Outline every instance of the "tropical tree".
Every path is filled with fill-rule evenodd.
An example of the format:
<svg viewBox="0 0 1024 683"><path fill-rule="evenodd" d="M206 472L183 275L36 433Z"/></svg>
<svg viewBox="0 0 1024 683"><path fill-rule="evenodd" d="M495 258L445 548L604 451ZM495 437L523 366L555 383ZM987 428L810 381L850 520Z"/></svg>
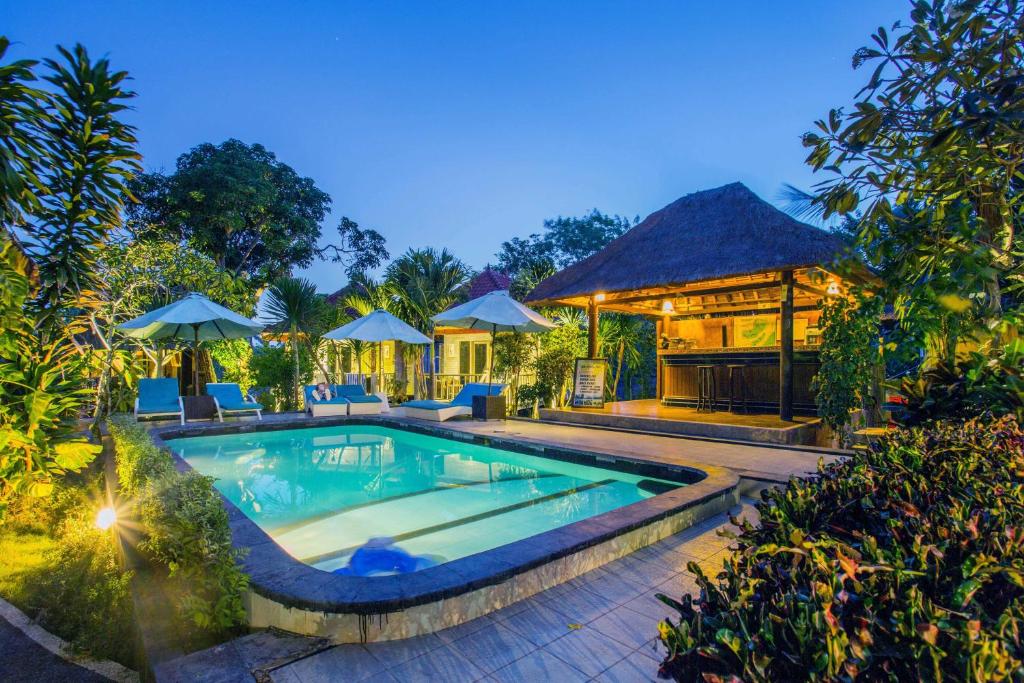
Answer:
<svg viewBox="0 0 1024 683"><path fill-rule="evenodd" d="M1024 3L1004 0L977 0L970 2L914 2L909 24L895 23L892 35L882 27L872 36L873 45L859 49L853 59L854 68L874 67L850 112L835 108L802 139L810 151L807 163L828 176L817 185L814 200L826 216L855 213L859 247L872 259L887 260L895 248L901 251L893 275L909 282L927 282L934 274L957 273L958 290L943 297L946 304L962 311L977 308L980 329L994 327L1007 304L1020 306L1020 299L1007 301L1006 286L1019 287L1023 275L1020 229L1022 214L1021 174L1024 162L1024 47L1018 37L1024 18Z"/></svg>
<svg viewBox="0 0 1024 683"><path fill-rule="evenodd" d="M543 221L543 233L532 234L527 238L514 238L502 243L500 251L496 255L500 269L515 279L518 274L525 271L533 273L535 277L546 271L567 267L595 253L639 222L639 216L631 220L617 215L606 215L594 208L590 213L579 217L559 217Z"/></svg>
<svg viewBox="0 0 1024 683"><path fill-rule="evenodd" d="M46 113L38 133L43 147L36 179L46 190L38 194L38 206L32 210L26 229L31 238L30 249L38 262L41 282L40 299L50 309L79 303L81 293L93 287L97 253L108 233L121 224L122 199L126 193L126 182L139 167L134 128L121 121L119 117L135 94L122 88L128 73L112 71L106 58L92 62L84 46L77 45L71 50L58 47L62 60L47 59L43 62L49 72L43 78L50 86Z"/></svg>
<svg viewBox="0 0 1024 683"><path fill-rule="evenodd" d="M330 205L330 198L309 178L302 177L263 146L230 139L218 145L207 143L199 145L178 157L175 172L167 177L157 173L148 174L138 181L140 204L129 208L129 226L139 238L183 242L212 257L220 268L238 275L244 274L258 284L265 284L290 272L292 268L309 266L317 254L317 242L321 236L321 223Z"/></svg>
<svg viewBox="0 0 1024 683"><path fill-rule="evenodd" d="M83 47L57 48L61 59L44 61L46 91L32 87L38 63L25 60L0 65L0 518L11 495L46 495L58 475L84 467L99 450L74 434L86 396L82 358L72 336L77 328L66 325L58 307L80 304L81 294L93 284L96 246L117 223L124 180L131 174L137 160L132 129L117 118L131 94L120 87L127 75L111 71L107 60L92 61ZM5 57L10 41L0 37L0 61ZM15 235L16 231L25 237L24 246Z"/></svg>
<svg viewBox="0 0 1024 683"><path fill-rule="evenodd" d="M446 249L439 251L431 248L409 250L389 265L385 277L396 298L396 309L405 320L431 338L429 354L430 396L434 396L436 381L436 367L433 357L433 339L434 329L433 316L447 309L459 301L470 275L470 269Z"/></svg>
<svg viewBox="0 0 1024 683"><path fill-rule="evenodd" d="M599 317L598 332L600 355L608 359L611 366L611 380L606 386L606 393L611 401L617 400L619 393L619 386L625 368L638 369L642 363L643 339L653 336L653 332L645 322L642 316L612 313L607 313Z"/></svg>
<svg viewBox="0 0 1024 683"><path fill-rule="evenodd" d="M285 277L276 279L267 290L266 311L270 320L287 330L293 363L292 400L295 406L301 405L300 364L299 350L300 334L305 334L321 314L322 300L317 293L315 284L302 278Z"/></svg>

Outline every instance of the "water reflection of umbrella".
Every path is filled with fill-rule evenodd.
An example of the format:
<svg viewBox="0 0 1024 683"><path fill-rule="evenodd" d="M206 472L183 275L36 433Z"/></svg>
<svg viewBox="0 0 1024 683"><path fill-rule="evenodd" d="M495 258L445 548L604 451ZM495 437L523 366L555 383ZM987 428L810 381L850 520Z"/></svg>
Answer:
<svg viewBox="0 0 1024 683"><path fill-rule="evenodd" d="M368 314L325 334L325 338L335 340L354 340L378 343L378 364L379 384L382 389L383 359L381 351L381 345L383 341L400 341L412 344L430 344L430 339L403 321L384 310L376 310Z"/></svg>
<svg viewBox="0 0 1024 683"><path fill-rule="evenodd" d="M434 322L460 328L491 331L491 340L490 367L488 377L489 395L493 377L494 340L498 331L528 332L545 332L554 328L555 324L512 298L507 290L498 290L484 295L434 316Z"/></svg>
<svg viewBox="0 0 1024 683"><path fill-rule="evenodd" d="M197 354L200 341L244 338L258 335L264 326L213 302L205 296L197 293L190 293L182 299L138 317L119 326L119 330L128 337L152 340L175 338L193 341L193 383L195 394L199 393Z"/></svg>

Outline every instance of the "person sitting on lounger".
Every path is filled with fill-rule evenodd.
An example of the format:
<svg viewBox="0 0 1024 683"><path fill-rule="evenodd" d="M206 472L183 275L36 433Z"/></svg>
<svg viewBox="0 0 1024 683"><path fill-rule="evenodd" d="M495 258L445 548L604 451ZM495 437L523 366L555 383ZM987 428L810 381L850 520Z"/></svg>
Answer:
<svg viewBox="0 0 1024 683"><path fill-rule="evenodd" d="M329 386L326 383L322 382L317 384L311 395L314 402L330 401L332 397Z"/></svg>

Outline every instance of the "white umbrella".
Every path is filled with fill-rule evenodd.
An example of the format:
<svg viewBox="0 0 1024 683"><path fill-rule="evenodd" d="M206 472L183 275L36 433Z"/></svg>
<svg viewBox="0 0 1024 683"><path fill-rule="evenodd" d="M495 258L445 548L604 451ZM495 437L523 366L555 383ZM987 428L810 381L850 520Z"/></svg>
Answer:
<svg viewBox="0 0 1024 683"><path fill-rule="evenodd" d="M145 314L118 326L119 330L128 337L152 340L174 338L193 340L193 373L194 391L198 396L198 368L196 352L200 341L243 338L256 336L264 329L263 325L213 302L203 294L191 293L180 300Z"/></svg>
<svg viewBox="0 0 1024 683"><path fill-rule="evenodd" d="M539 314L513 299L506 290L496 290L434 316L434 322L461 328L486 330L491 332L492 340L488 381L490 387L493 375L493 355L494 339L498 331L531 332L543 332L553 329L556 325Z"/></svg>
<svg viewBox="0 0 1024 683"><path fill-rule="evenodd" d="M356 340L378 343L378 372L382 380L383 364L383 358L381 352L381 342L395 340L413 344L430 344L431 340L417 330L393 315L383 310L376 310L325 334L325 338L335 340Z"/></svg>

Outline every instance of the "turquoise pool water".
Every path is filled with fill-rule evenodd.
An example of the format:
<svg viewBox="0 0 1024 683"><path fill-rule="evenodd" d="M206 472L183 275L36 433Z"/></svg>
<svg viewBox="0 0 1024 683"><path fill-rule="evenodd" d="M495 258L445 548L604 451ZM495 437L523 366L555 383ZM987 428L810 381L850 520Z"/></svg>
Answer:
<svg viewBox="0 0 1024 683"><path fill-rule="evenodd" d="M347 425L330 427L173 439L166 443L199 472L215 477L217 488L296 559L329 572L345 566L354 551L372 538L389 537L404 551L441 562L468 556L630 504L683 484L394 429L369 425Z"/></svg>

